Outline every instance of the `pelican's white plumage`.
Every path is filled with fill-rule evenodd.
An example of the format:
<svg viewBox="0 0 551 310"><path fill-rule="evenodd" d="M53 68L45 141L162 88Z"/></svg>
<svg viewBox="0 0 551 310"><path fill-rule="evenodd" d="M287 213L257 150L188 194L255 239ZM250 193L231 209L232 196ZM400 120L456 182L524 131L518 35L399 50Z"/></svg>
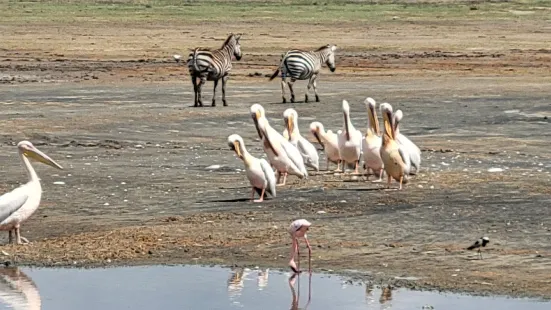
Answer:
<svg viewBox="0 0 551 310"><path fill-rule="evenodd" d="M294 146L298 149L303 159L305 165L319 171L319 155L315 146L306 139L301 135L298 126L298 114L295 109L290 108L284 111L283 115L285 122L287 134L287 138L291 143Z"/></svg>
<svg viewBox="0 0 551 310"><path fill-rule="evenodd" d="M402 187L402 183L406 183L408 180L408 176L410 168L409 157L404 147L397 142L393 123L394 121L392 106L387 103L382 103L380 107L384 122L384 128L383 143L380 152L384 165L384 169L387 175L388 180L387 183L387 187L390 187L391 178L393 178L399 182L400 182L400 190Z"/></svg>
<svg viewBox="0 0 551 310"><path fill-rule="evenodd" d="M62 167L27 141L22 141L18 143L19 156L27 172L30 181L10 192L0 196L0 230L9 231L9 242L12 243L12 231L15 231L16 243L21 245L22 241L29 242L24 238L20 236L20 224L29 218L37 209L40 203L42 191L40 181L29 160L31 158L56 168L63 169Z"/></svg>
<svg viewBox="0 0 551 310"><path fill-rule="evenodd" d="M283 173L284 181L277 185L285 185L287 174L297 175L300 178L304 178L308 176L302 157L298 149L294 146L273 128L270 125L265 115L264 108L258 104L251 105L250 111L258 133L262 140L264 150L266 153L270 163L278 172L278 181Z"/></svg>
<svg viewBox="0 0 551 310"><path fill-rule="evenodd" d="M242 137L236 134L233 134L228 137L228 144L236 153L239 158L243 160L245 167L246 174L253 188L251 198L255 202L262 202L265 196L265 192L269 193L272 197L276 197L276 180L274 172L268 162L264 159L260 159L253 156L247 151ZM254 194L255 190L260 196L260 200L254 200Z"/></svg>
<svg viewBox="0 0 551 310"><path fill-rule="evenodd" d="M344 99L342 103L342 108L344 116L344 123L342 132L338 135L338 139L339 153L342 160L345 164L355 164L355 173L358 174L358 168L359 162L361 158L362 152L361 148L362 142L362 135L360 131L355 129L350 119L350 110L348 102ZM345 168L344 163L342 168Z"/></svg>
<svg viewBox="0 0 551 310"><path fill-rule="evenodd" d="M324 150L326 156L327 164L326 170L330 169L329 168L329 162L338 163L337 171L341 170L340 169L340 164L341 160L339 152L338 141L337 135L330 130L326 132L322 123L318 122L312 122L310 125L310 131L322 146Z"/></svg>
<svg viewBox="0 0 551 310"><path fill-rule="evenodd" d="M414 143L408 138L404 135L400 133L399 127L399 123L403 117L403 113L401 110L397 110L394 114L394 120L395 124L394 124L396 135L396 139L400 144L404 146L408 153L411 164L411 167L415 168L415 175L419 171L421 162L421 152L418 146ZM412 172L410 169L410 175Z"/></svg>
<svg viewBox="0 0 551 310"><path fill-rule="evenodd" d="M384 163L381 158L380 151L382 140L380 133L379 124L376 112L376 101L372 98L368 97L364 102L366 105L368 117L368 124L365 136L362 140L362 151L366 170L371 169L375 175L379 175L379 179L381 181Z"/></svg>

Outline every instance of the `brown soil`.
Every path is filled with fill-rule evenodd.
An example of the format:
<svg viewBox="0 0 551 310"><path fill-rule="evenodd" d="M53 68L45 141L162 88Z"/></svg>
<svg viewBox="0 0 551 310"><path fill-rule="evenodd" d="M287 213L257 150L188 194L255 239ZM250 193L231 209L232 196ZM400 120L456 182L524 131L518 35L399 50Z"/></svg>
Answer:
<svg viewBox="0 0 551 310"><path fill-rule="evenodd" d="M551 211L550 204L551 166L549 110L551 52L545 25L537 21L512 24L484 20L461 24L396 22L375 26L344 24L338 29L317 25L233 24L223 29L216 23L183 26L153 25L80 24L69 27L4 26L0 64L2 76L0 139L3 170L2 193L25 181L13 144L26 138L67 168L61 172L35 164L43 183L44 192L40 209L21 229L33 243L25 246L3 245L6 260L20 264L47 266L83 266L190 262L285 267L290 243L286 228L294 218L311 219L314 270L359 271L367 277L409 287L551 297ZM366 95L404 110L403 131L423 149L422 171L401 191L382 189L382 185L333 174L315 173L305 182L291 177L287 186L279 189L277 198L261 204L248 202L250 192L241 163L226 146L227 135L239 132L254 155L263 153L247 112L251 103L262 103L275 127L282 129L281 113L291 105L280 105L279 81L268 82L265 75L271 74L286 47L315 47L331 41L341 46L336 73L323 72L319 84L322 103L294 104L299 114L301 131L306 135L309 122L316 118L335 131L341 127L340 102L345 97L352 105L352 117L357 128L365 128L364 100ZM228 88L229 107L190 109L193 95L186 68L173 62L171 56L196 45L217 47L228 31L238 31L246 26L248 30L243 40L244 59L236 64ZM492 238L482 261L464 248L483 234ZM297 83L297 98L303 98L305 84ZM420 277L417 281L396 280L395 276ZM205 102L210 102L211 83L205 89ZM503 168L504 172L488 173L491 167ZM212 164L222 165L220 169L205 169ZM307 35L313 31L321 34L314 38Z"/></svg>

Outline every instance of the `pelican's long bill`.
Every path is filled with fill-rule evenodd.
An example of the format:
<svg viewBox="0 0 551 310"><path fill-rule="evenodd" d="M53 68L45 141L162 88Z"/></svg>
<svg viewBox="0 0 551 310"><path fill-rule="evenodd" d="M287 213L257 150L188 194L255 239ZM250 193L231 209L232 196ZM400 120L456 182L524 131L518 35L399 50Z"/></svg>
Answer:
<svg viewBox="0 0 551 310"><path fill-rule="evenodd" d="M260 139L262 139L262 134L259 128L259 126L258 122L261 116L261 115L260 111L256 111L256 113L251 113L252 118L254 122L256 130L258 134Z"/></svg>
<svg viewBox="0 0 551 310"><path fill-rule="evenodd" d="M370 114L369 112L370 123L375 134L378 135L380 134L380 130L378 120L376 116L376 114L375 107L371 105L369 106Z"/></svg>
<svg viewBox="0 0 551 310"><path fill-rule="evenodd" d="M293 127L293 118L292 113L290 116L286 118L287 127L289 135L289 140L291 140L291 136L294 128Z"/></svg>
<svg viewBox="0 0 551 310"><path fill-rule="evenodd" d="M24 148L24 155L31 158L48 165L61 170L64 168L48 156L33 146L29 146L25 145Z"/></svg>
<svg viewBox="0 0 551 310"><path fill-rule="evenodd" d="M242 155L240 148L240 145L238 141L234 141L233 144L233 148L237 155L238 155L241 159Z"/></svg>
<svg viewBox="0 0 551 310"><path fill-rule="evenodd" d="M263 134L264 140L265 138L265 143L267 143L269 147L276 156L279 156L278 152L275 149L268 135L268 131L266 127L266 124L267 120L265 119L263 119L262 127L259 128L260 133Z"/></svg>
<svg viewBox="0 0 551 310"><path fill-rule="evenodd" d="M319 128L316 128L316 129L312 131L312 132L314 136L317 140L321 146L323 151L324 149L325 151L325 147L323 142L322 142L318 132L319 130Z"/></svg>

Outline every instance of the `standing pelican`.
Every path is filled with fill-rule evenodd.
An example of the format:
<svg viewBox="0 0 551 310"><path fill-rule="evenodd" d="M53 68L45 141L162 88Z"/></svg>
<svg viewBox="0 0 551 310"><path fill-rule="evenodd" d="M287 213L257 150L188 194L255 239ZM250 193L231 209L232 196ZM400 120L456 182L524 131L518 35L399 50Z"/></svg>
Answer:
<svg viewBox="0 0 551 310"><path fill-rule="evenodd" d="M290 268L296 273L300 273L300 263L299 242L299 238L303 238L305 242L309 252L308 256L309 260L309 272L311 272L311 247L309 242L307 238L307 232L312 224L305 219L299 219L292 222L288 230L291 236L292 240L291 251L291 255L289 263ZM297 256L297 264L295 264L294 256Z"/></svg>
<svg viewBox="0 0 551 310"><path fill-rule="evenodd" d="M295 147L280 134L276 130L271 127L265 115L264 108L258 104L251 105L250 111L258 133L263 142L263 147L270 163L278 171L278 185L280 186L285 185L287 176L289 173L297 176L302 179L307 177L308 175L301 155L297 148ZM282 173L284 178L282 183L279 183Z"/></svg>
<svg viewBox="0 0 551 310"><path fill-rule="evenodd" d="M0 268L0 300L2 305L8 305L10 309L16 309L39 310L41 309L41 298L37 287L33 280L17 267L7 267L5 268Z"/></svg>
<svg viewBox="0 0 551 310"><path fill-rule="evenodd" d="M329 162L337 163L338 167L335 171L340 171L341 158L340 158L337 135L330 130L325 132L323 124L319 122L312 122L310 125L310 131L318 141L324 150L326 155L326 159L327 165L326 170L329 170Z"/></svg>
<svg viewBox="0 0 551 310"><path fill-rule="evenodd" d="M394 124L396 134L396 138L399 143L405 147L408 152L411 164L411 166L415 168L415 173L410 172L410 174L415 174L419 171L420 167L421 159L421 152L419 148L408 138L404 135L400 133L399 127L399 123L403 117L403 113L401 110L397 110L394 114L394 118L395 126Z"/></svg>
<svg viewBox="0 0 551 310"><path fill-rule="evenodd" d="M380 150L382 143L382 139L380 135L379 123L376 112L376 103L374 99L368 96L364 102L366 105L368 117L368 124L365 137L362 141L362 149L366 171L369 172L370 168L373 172L373 173L379 176L378 182L382 181L383 167L384 165L380 154Z"/></svg>
<svg viewBox="0 0 551 310"><path fill-rule="evenodd" d="M288 138L292 145L296 147L299 151L303 159L305 165L319 171L319 156L316 147L301 135L298 126L298 115L295 109L290 108L284 111L283 115L287 132Z"/></svg>
<svg viewBox="0 0 551 310"><path fill-rule="evenodd" d="M0 196L0 230L9 231L9 243L13 243L12 235L12 231L15 231L16 244L21 244L23 239L25 243L29 243L27 239L21 236L20 231L20 224L29 218L37 209L40 203L42 191L40 181L28 158L30 158L59 169L64 169L49 157L33 146L31 142L25 141L20 141L17 146L19 150L19 155L29 177L29 182L17 188L10 192Z"/></svg>
<svg viewBox="0 0 551 310"><path fill-rule="evenodd" d="M269 193L272 197L276 197L276 183L274 171L265 159L259 159L251 155L246 148L242 137L236 134L233 134L228 137L228 143L231 149L235 151L238 157L244 161L246 174L252 186L251 201L256 202L262 202L265 196L265 192ZM255 191L260 195L260 199L254 201L254 195Z"/></svg>
<svg viewBox="0 0 551 310"><path fill-rule="evenodd" d="M380 151L387 177L387 187L390 188L391 177L400 182L400 186L399 189L402 189L402 184L407 182L407 176L409 172L409 167L408 154L396 141L396 137L393 124L393 114L392 107L387 103L383 103L380 107L383 115L384 123L384 132L382 146Z"/></svg>
<svg viewBox="0 0 551 310"><path fill-rule="evenodd" d="M343 173L346 164L354 164L355 168L354 174L359 174L358 169L359 163L361 156L362 135L360 131L355 129L350 119L350 110L348 102L344 99L342 103L342 108L344 116L344 124L342 132L338 136L338 141L339 151L341 158L343 162Z"/></svg>

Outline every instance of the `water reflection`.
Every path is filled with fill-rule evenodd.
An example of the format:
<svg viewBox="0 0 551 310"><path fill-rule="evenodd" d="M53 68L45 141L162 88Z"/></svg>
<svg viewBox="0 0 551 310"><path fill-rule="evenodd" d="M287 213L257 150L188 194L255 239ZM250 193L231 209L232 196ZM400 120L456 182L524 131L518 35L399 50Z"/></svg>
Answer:
<svg viewBox="0 0 551 310"><path fill-rule="evenodd" d="M20 310L37 310L41 309L41 298L37 287L30 277L29 277L17 267L8 267L4 268L0 268L0 301L4 304L8 305L13 309Z"/></svg>
<svg viewBox="0 0 551 310"><path fill-rule="evenodd" d="M379 288L369 284L365 284L365 300L367 304L369 309L375 309L377 303L380 304L379 309L383 310L387 310L392 309L393 289L391 285L384 286ZM378 299L374 295L374 289L380 289L381 293Z"/></svg>
<svg viewBox="0 0 551 310"><path fill-rule="evenodd" d="M196 266L146 266L99 269L48 269L10 268L0 269L0 310L17 309L62 310L116 310L125 309L140 310L163 309L217 309L262 310L303 309L328 310L336 309L357 310L403 310L420 309L428 305L437 309L455 310L468 309L551 310L551 303L499 297L475 297L464 295L411 291L386 285L372 287L350 281L343 287L343 278L333 275L304 273L292 276L286 272L267 270L238 268L233 270L222 268L212 268Z"/></svg>
<svg viewBox="0 0 551 310"><path fill-rule="evenodd" d="M233 268L227 283L227 288L229 300L236 304L240 304L238 300L241 295L244 288L244 281L246 277L251 271L247 268Z"/></svg>
<svg viewBox="0 0 551 310"><path fill-rule="evenodd" d="M268 283L269 272L269 268L268 268L263 271L262 269L259 270L257 278L257 284L258 290L262 290L267 287Z"/></svg>
<svg viewBox="0 0 551 310"><path fill-rule="evenodd" d="M306 310L310 304L311 302L311 287L312 273L308 273L308 298L306 303L304 307L303 308L299 308L300 296L300 274L295 273L289 277L288 281L289 285L292 295L292 299L291 310L300 310L298 309ZM297 285L298 295L295 289L295 281L297 282Z"/></svg>

